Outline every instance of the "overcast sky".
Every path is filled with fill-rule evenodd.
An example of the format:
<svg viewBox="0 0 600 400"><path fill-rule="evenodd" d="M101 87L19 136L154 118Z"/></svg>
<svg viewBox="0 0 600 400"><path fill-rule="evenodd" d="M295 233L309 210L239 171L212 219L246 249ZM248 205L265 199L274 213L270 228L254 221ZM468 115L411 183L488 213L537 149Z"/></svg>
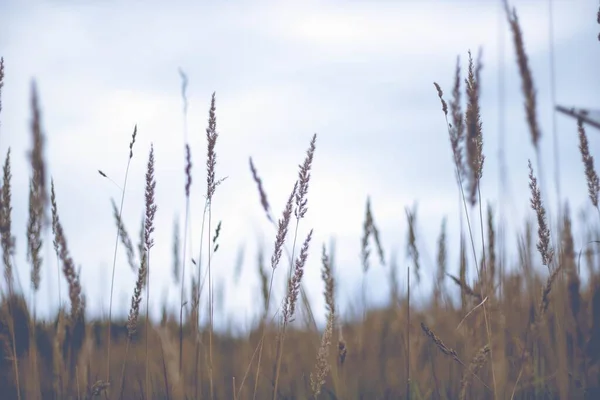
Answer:
<svg viewBox="0 0 600 400"><path fill-rule="evenodd" d="M13 219L19 276L25 292L30 293L25 234L29 166L25 155L31 144L29 98L31 79L37 80L47 141L46 156L56 187L58 205L71 253L80 270L90 316L106 315L116 231L109 199L120 199L120 189L97 173L100 168L121 185L134 124L138 130L124 206L124 221L136 243L143 209L144 174L151 142L155 147L158 212L151 268L152 309L157 316L165 297L176 311L179 293L170 276L173 220L184 215L184 138L179 67L188 74L188 129L194 167L190 224L193 256L197 258L206 180L206 129L211 92L217 91L217 177L229 177L215 192L212 221L223 221L219 250L213 260L215 287L224 287L224 301L215 318L221 326L231 320L242 330L254 322L261 298L256 265L257 249L263 246L267 263L273 250L274 232L265 217L247 163L251 155L264 183L275 217L279 218L313 133L318 135L308 199L308 214L299 227L300 242L311 228L315 229L304 280L318 320L323 318L320 247L335 237L337 245L338 300L344 313L350 304L359 305L362 276L360 245L366 198L370 195L387 258L397 249L401 290L405 288L406 207L418 202L418 230L424 281L412 291L418 296L430 295L439 223L447 215L450 240L450 271L457 271L458 196L443 113L432 83L437 80L449 96L458 54L465 72L467 51L483 48L482 113L485 161L482 195L519 230L528 214L527 158L535 159L524 117L523 103L511 37L498 1L341 1L268 2L60 1L0 1L0 54L5 60L5 85L2 95L0 150L3 158L9 146L13 155ZM597 0L557 0L553 1L557 104L598 108L600 49L596 19ZM515 1L538 94L538 112L542 129L543 189L555 209L548 1L539 0ZM556 117L559 144L561 192L576 214L589 206L574 120L560 115ZM57 267L48 235L38 308L42 317L57 307ZM115 291L116 314L127 314L135 279L120 246ZM385 302L389 289L388 270L373 259L367 278L370 304ZM502 191L499 182L499 71L504 73L504 140L509 187ZM276 271L275 305L281 301L285 264ZM600 132L588 128L591 152L600 155ZM241 278L235 282L235 264L241 247L244 255ZM517 240L513 230L509 245Z"/></svg>

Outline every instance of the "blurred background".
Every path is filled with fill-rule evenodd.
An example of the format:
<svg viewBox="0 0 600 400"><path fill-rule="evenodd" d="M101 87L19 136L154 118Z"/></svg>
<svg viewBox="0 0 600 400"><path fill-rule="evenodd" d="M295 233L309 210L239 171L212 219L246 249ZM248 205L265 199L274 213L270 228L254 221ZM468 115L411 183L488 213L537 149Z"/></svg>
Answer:
<svg viewBox="0 0 600 400"><path fill-rule="evenodd" d="M107 316L116 229L110 199L121 200L118 186L98 174L99 169L122 186L133 127L138 126L122 218L136 243L144 205L144 174L151 142L155 148L158 209L150 278L152 315L158 319L164 302L174 312L179 310L179 289L172 276L173 223L178 220L182 239L185 207L184 145L185 139L181 69L187 75L187 132L193 163L188 256L198 258L206 179L206 130L211 93L215 90L218 131L216 177L228 177L217 189L213 205L213 227L222 220L219 248L212 261L216 296L215 327L245 333L257 320L261 307L257 254L262 247L268 269L275 233L262 209L247 160L252 157L267 193L275 219L280 217L313 133L318 135L308 198L308 212L299 229L299 240L315 228L303 282L318 323L323 324L325 311L320 274L321 245L334 243L338 302L342 316L362 308L360 247L367 195L385 250L386 266L380 266L374 256L367 277L369 306L381 305L389 299L389 267L395 255L401 291L406 290L406 207L417 205L417 228L422 272L421 283L411 285L411 294L416 302L431 296L435 271L435 246L442 219L447 216L449 272L456 273L459 250L459 200L447 130L433 82L439 82L449 101L458 56L464 77L469 49L475 58L482 49L481 98L485 162L481 193L507 231L506 248L513 253L526 218L535 218L529 204L527 159L536 159L526 123L511 33L500 1L441 0L290 2L98 1L0 1L0 54L5 60L5 84L2 94L0 153L13 149L13 229L17 239L15 259L18 278L27 297L30 292L25 234L27 217L30 135L30 89L33 78L38 84L49 171L55 183L59 210L72 256L80 269L89 318ZM575 119L554 112L554 104L599 109L597 1L563 0L546 1L515 0L537 92L543 167L540 182L552 224L559 200L569 202L575 220L591 210L579 149ZM47 235L37 317L44 318L56 313L58 284L51 237ZM118 250L114 316L126 317L135 280L122 247ZM274 303L282 300L287 267L283 262L275 274ZM600 132L588 128L591 155L600 155ZM187 259L186 283L196 270ZM574 231L576 249L582 248L582 235Z"/></svg>

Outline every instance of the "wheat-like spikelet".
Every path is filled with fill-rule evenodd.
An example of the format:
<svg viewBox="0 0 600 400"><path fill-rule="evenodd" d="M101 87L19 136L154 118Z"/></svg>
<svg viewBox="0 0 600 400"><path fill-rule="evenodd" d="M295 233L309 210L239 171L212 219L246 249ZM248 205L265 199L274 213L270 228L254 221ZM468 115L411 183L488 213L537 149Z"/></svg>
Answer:
<svg viewBox="0 0 600 400"><path fill-rule="evenodd" d="M412 211L408 208L405 208L405 212L407 217L408 229L406 248L407 254L411 259L413 263L415 276L416 278L417 284L419 283L421 278L420 271L420 257L419 252L416 241L417 236L416 231L416 226L417 210L416 203Z"/></svg>
<svg viewBox="0 0 600 400"><path fill-rule="evenodd" d="M335 296L335 284L330 262L326 252L325 246L323 246L322 253L322 276L325 286L324 296L328 313L326 327L322 337L321 345L318 350L316 363L314 372L310 376L312 392L315 399L320 394L322 385L325 383L325 379L331 368L329 361L329 354L336 317ZM343 342L339 341L338 346ZM345 351L345 343L344 345L344 353Z"/></svg>
<svg viewBox="0 0 600 400"><path fill-rule="evenodd" d="M460 57L457 55L454 84L452 94L452 99L450 102L450 110L452 117L452 128L450 131L450 135L451 145L455 160L456 167L460 174L464 175L465 169L463 158L463 151L465 136L465 126L464 117L461 105L461 85L460 62Z"/></svg>
<svg viewBox="0 0 600 400"><path fill-rule="evenodd" d="M274 271L280 262L283 250L283 246L288 233L289 225L291 219L292 209L292 203L296 192L298 187L298 183L296 180L293 190L290 195L286 204L283 214L282 218L278 222L278 228L275 241L274 250L273 254L271 258L271 267Z"/></svg>
<svg viewBox="0 0 600 400"><path fill-rule="evenodd" d="M303 218L307 211L307 196L310 179L310 171L314 155L317 134L314 134L310 143L309 149L307 150L305 159L303 164L299 166L298 180L299 184L296 192L295 199L296 209L295 207L294 213L297 219Z"/></svg>
<svg viewBox="0 0 600 400"><path fill-rule="evenodd" d="M540 191L537 184L537 180L534 174L532 165L530 160L528 161L529 171L529 186L532 193L530 202L532 208L536 213L538 224L538 239L537 248L541 255L543 264L550 268L554 255L554 251L551 246L550 239L550 231L546 221L546 211L543 205Z"/></svg>
<svg viewBox="0 0 600 400"><path fill-rule="evenodd" d="M128 262L132 271L136 273L137 267L135 257L135 252L132 241L122 220L117 206L113 200L111 200L111 203L113 211L113 216L115 220L115 223L119 232L119 236L123 245L125 248Z"/></svg>
<svg viewBox="0 0 600 400"><path fill-rule="evenodd" d="M154 176L154 162L155 164L153 144L151 146L147 167L146 177L145 200L145 212L144 235L144 241L145 249L148 253L154 245L154 240L151 235L154 231L154 219L157 208L155 201L156 182Z"/></svg>
<svg viewBox="0 0 600 400"><path fill-rule="evenodd" d="M71 304L71 320L76 320L78 316L83 314L85 310L85 302L83 301L82 290L78 274L77 275L74 262L71 257L67 245L67 243L63 228L59 217L57 207L53 207L53 221L55 221L55 240L58 246L59 252L59 257L63 265L62 269L69 286L69 296Z"/></svg>
<svg viewBox="0 0 600 400"><path fill-rule="evenodd" d="M363 224L363 235L361 245L361 258L364 272L366 273L370 267L369 260L370 251L369 244L369 239L372 235L376 244L381 265L385 264L383 250L379 236L379 232L376 226L371 208L370 196L369 198L368 196L366 205L365 220Z"/></svg>
<svg viewBox="0 0 600 400"><path fill-rule="evenodd" d="M537 121L536 106L536 91L534 85L533 78L529 66L524 44L523 36L515 8L511 11L507 0L504 0L504 6L508 21L512 32L518 67L522 82L522 91L525 98L524 108L525 108L527 122L530 130L532 142L536 151L539 151L539 143L541 136L541 132Z"/></svg>
<svg viewBox="0 0 600 400"><path fill-rule="evenodd" d="M56 231L58 220L58 212L57 207L56 196L53 179L51 179L51 212L53 241L53 245L56 257L57 264L57 278L58 292L59 308L62 307L62 294L60 274L59 251L59 245L56 239Z"/></svg>
<svg viewBox="0 0 600 400"><path fill-rule="evenodd" d="M447 276L453 280L456 284L458 286L461 288L461 293L468 295L474 298L481 303L482 299L481 294L474 291L470 286L464 279L460 279L450 274L446 274Z"/></svg>
<svg viewBox="0 0 600 400"><path fill-rule="evenodd" d="M314 372L310 374L311 389L315 398L320 394L322 386L325 384L325 380L331 368L329 361L329 352L331 345L334 321L334 316L333 312L329 312L326 326L317 355L317 359Z"/></svg>
<svg viewBox="0 0 600 400"><path fill-rule="evenodd" d="M218 137L218 133L216 130L216 108L215 103L216 97L216 93L212 94L208 125L206 130L207 144L207 192L206 196L209 204L216 189L217 183L215 180L216 153L215 150L216 142Z"/></svg>
<svg viewBox="0 0 600 400"><path fill-rule="evenodd" d="M29 186L29 208L28 206L29 217L27 225L27 257L30 262L32 267L30 277L32 287L36 293L39 289L40 279L40 273L42 261L41 253L42 243L42 238L41 238L43 223L42 216L35 207L35 199L37 196L36 191L39 189L32 178Z"/></svg>
<svg viewBox="0 0 600 400"><path fill-rule="evenodd" d="M218 250L219 246L219 243L217 243L218 238L219 238L222 226L222 221L219 221L215 230L215 233L212 240L213 248L213 253L214 253Z"/></svg>
<svg viewBox="0 0 600 400"><path fill-rule="evenodd" d="M457 57L457 63L455 73L455 78L452 95L452 99L450 103L450 111L452 119L452 123L448 123L448 105L443 96L443 92L439 84L434 81L434 85L441 102L448 129L452 152L457 174L462 177L465 173L465 167L463 161L463 151L465 135L465 129L464 118L461 105L461 95L460 91L461 87L460 70L460 57Z"/></svg>
<svg viewBox="0 0 600 400"><path fill-rule="evenodd" d="M43 216L45 220L45 208L48 198L46 191L46 167L44 157L45 138L42 131L41 124L41 112L39 107L37 89L34 81L31 88L31 107L32 113L31 128L33 147L29 154L35 185L37 186L36 197L34 200L34 207L37 213Z"/></svg>
<svg viewBox="0 0 600 400"><path fill-rule="evenodd" d="M264 268L264 254L261 247L258 254L258 261L257 265L259 273L260 280L261 286L261 291L263 303L263 313L264 311L263 318L267 314L269 306L269 278L267 273Z"/></svg>
<svg viewBox="0 0 600 400"><path fill-rule="evenodd" d="M263 186L262 180L259 176L255 166L251 157L250 156L249 161L250 168L253 178L257 186L259 193L261 205L266 214L269 221L273 222L273 219L271 215L270 206L267 197L266 193Z"/></svg>
<svg viewBox="0 0 600 400"><path fill-rule="evenodd" d="M598 208L598 198L600 190L600 180L595 170L593 156L590 154L588 141L585 129L583 125L583 120L579 117L577 123L578 124L579 148L584 166L586 178L588 186L588 191L590 199L594 207Z"/></svg>
<svg viewBox="0 0 600 400"><path fill-rule="evenodd" d="M437 272L436 283L434 291L435 302L439 302L441 294L442 294L443 280L446 273L447 261L447 242L446 229L447 219L444 217L441 224L440 234L438 238L437 245Z"/></svg>
<svg viewBox="0 0 600 400"><path fill-rule="evenodd" d="M266 302L266 310L263 316L262 333L260 341L258 345L258 357L253 396L255 400L258 386L258 379L260 374L263 349L266 325L264 321L267 315L268 307L270 302L274 273L281 259L284 245L287 235L292 214L293 202L298 186L298 181L296 181L293 189L286 203L283 213L282 218L278 220L276 237L274 245L274 250L271 259L271 276L267 293ZM245 377L241 384L240 391L245 381Z"/></svg>
<svg viewBox="0 0 600 400"><path fill-rule="evenodd" d="M421 327L426 336L428 336L434 343L442 353L452 358L458 363L464 367L464 363L460 359L457 353L454 349L447 347L443 342L425 323L421 322Z"/></svg>
<svg viewBox="0 0 600 400"><path fill-rule="evenodd" d="M186 143L185 148L185 173L186 179L185 190L186 198L189 198L192 181L191 171L192 167L191 156L191 150L189 144Z"/></svg>
<svg viewBox="0 0 600 400"><path fill-rule="evenodd" d="M296 304L304 271L304 267L308 256L308 250L312 236L313 230L311 229L305 240L300 252L298 259L295 262L294 272L291 278L288 282L288 289L283 308L283 314L284 326L292 321L295 311Z"/></svg>
<svg viewBox="0 0 600 400"><path fill-rule="evenodd" d="M485 364L487 357L490 352L490 348L488 344L486 344L478 351L472 360L468 367L469 373L465 373L461 381L461 388L460 392L459 399L464 400L467 398L467 391L469 386L471 382L471 377L476 375Z"/></svg>
<svg viewBox="0 0 600 400"><path fill-rule="evenodd" d="M448 106L446 102L443 97L443 92L439 84L435 82L434 83L434 87L435 87L441 102L442 106L442 110L446 117L448 114Z"/></svg>
<svg viewBox="0 0 600 400"><path fill-rule="evenodd" d="M157 209L155 202L156 181L154 176L155 172L155 162L153 145L151 144L146 173L145 202L144 242L146 258L146 317L145 321L146 367L146 397L150 397L150 381L149 358L149 339L150 323L149 319L150 277L150 250L154 245L154 240L152 237L154 230L154 220Z"/></svg>
<svg viewBox="0 0 600 400"><path fill-rule="evenodd" d="M8 291L8 305L10 322L8 320L10 333L12 341L12 354L15 379L14 383L17 389L17 395L19 400L21 397L18 358L16 347L15 318L14 307L11 305L14 294L14 283L12 257L14 252L15 240L12 233L11 179L12 177L10 165L10 147L3 168L3 182L0 199L0 225L2 229L0 231L0 242L3 254L4 274Z"/></svg>
<svg viewBox="0 0 600 400"><path fill-rule="evenodd" d="M480 95L480 72L482 68L480 52L476 66L474 65L470 50L469 57L468 76L465 80L467 99L467 108L465 114L467 162L469 169L469 199L472 206L476 205L479 182L482 176L483 168L485 157L483 153L482 123L481 123L479 99Z"/></svg>
<svg viewBox="0 0 600 400"><path fill-rule="evenodd" d="M139 317L140 306L142 298L142 292L145 285L146 276L147 268L146 264L147 262L145 253L143 253L139 267L137 270L138 274L134 290L134 293L131 300L131 305L127 325L128 332L128 336L130 339L134 336L137 331L137 325Z"/></svg>
<svg viewBox="0 0 600 400"><path fill-rule="evenodd" d="M551 292L552 285L562 268L563 266L562 264L555 268L548 278L542 290L541 298L539 306L540 314L540 318L544 315L548 307L549 303L549 296Z"/></svg>
<svg viewBox="0 0 600 400"><path fill-rule="evenodd" d="M0 239L3 255L4 273L7 286L11 295L14 281L13 272L12 257L14 253L15 239L12 235L12 210L11 199L12 195L11 184L11 180L12 176L10 164L10 149L8 149L3 169L3 182L1 194L0 223L2 227Z"/></svg>
<svg viewBox="0 0 600 400"><path fill-rule="evenodd" d="M326 303L327 311L333 315L337 315L336 311L335 300L335 283L332 269L330 260L327 255L325 246L323 244L322 253L322 267L321 274L323 281L325 285L325 289L324 294Z"/></svg>

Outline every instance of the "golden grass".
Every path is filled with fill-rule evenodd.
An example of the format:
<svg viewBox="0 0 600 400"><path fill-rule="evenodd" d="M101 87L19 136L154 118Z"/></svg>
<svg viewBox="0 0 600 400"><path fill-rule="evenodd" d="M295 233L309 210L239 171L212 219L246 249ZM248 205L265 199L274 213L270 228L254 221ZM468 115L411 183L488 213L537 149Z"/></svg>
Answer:
<svg viewBox="0 0 600 400"><path fill-rule="evenodd" d="M14 288L10 149L5 157L0 205L0 230L6 288L0 306L0 392L4 398L61 399L103 397L107 399L159 398L176 399L362 399L481 399L552 399L599 398L600 389L600 267L594 253L600 225L586 226L585 249L575 249L573 221L567 204L560 213L560 223L552 229L535 172L529 161L530 204L537 228L537 242L534 247L533 226L527 222L524 236L514 235L519 245L518 255L507 254L497 243L504 238L489 204L484 218L480 183L484 170L484 132L479 102L481 57L475 63L469 51L466 80L461 80L460 57L455 68L451 102L446 102L441 85L434 83L444 116L462 205L460 232L449 232L444 218L437 241L436 276L431 300L419 309L410 304L411 267L407 269L408 286L405 291L395 285L399 270L393 258L390 264L390 303L382 309L368 309L357 320L340 315L336 289L341 270L336 270L333 248L322 247L322 275L327 316L323 333L316 328L310 303L303 290L303 281L313 230L307 227L304 241L296 256L299 226L308 209L308 195L317 135L313 136L280 219L275 222L265 188L251 157L249 165L263 211L276 230L269 272L264 269L264 250L260 249L258 263L262 305L259 321L243 338L213 331L214 296L211 257L219 249L220 221L213 232L212 197L223 180L216 177L217 141L216 94L212 95L207 128L206 201L203 210L202 235L190 295L184 293L192 157L184 121L186 201L182 255L178 226L176 222L173 247L173 279L182 286L179 316L164 312L160 324L139 313L150 300L150 250L154 245L154 218L157 211L154 148L150 149L146 171L145 210L139 247L135 248L124 224L120 208L113 201L113 215L117 231L115 254L120 241L125 249L129 265L137 274L127 321L113 320L111 311L106 319L86 320L86 301L60 219L53 180L48 189L41 115L35 84L31 90L32 139L27 248L31 270L30 281L35 295L40 283L42 233L51 227L57 262L69 285L70 314L61 308L52 322L40 320L35 315L36 299L30 304ZM515 47L523 94L526 119L539 166L541 133L537 122L535 89L516 12L504 4ZM370 240L374 240L381 265L385 264L381 238L374 219L371 200L368 196L359 259L363 268L363 296L370 263ZM589 198L598 212L599 181L582 119L576 125ZM416 210L407 208L407 252L417 284L421 276L420 239ZM271 306L274 275L281 262L289 263L286 297L274 311ZM448 260L448 236L460 236L460 259ZM185 120L187 116L187 77L181 72ZM131 138L123 195L138 128ZM208 305L200 302L206 276L208 280ZM208 309L208 325L199 325L201 307ZM5 62L0 58L0 110ZM581 279L582 253L590 278ZM450 286L460 291L460 303L454 304ZM467 278L469 264L477 271L476 280ZM287 247L293 216L295 224L291 247ZM301 309L305 315L303 323L294 319ZM481 235L481 249L475 246L474 236ZM537 272L543 264L548 271Z"/></svg>

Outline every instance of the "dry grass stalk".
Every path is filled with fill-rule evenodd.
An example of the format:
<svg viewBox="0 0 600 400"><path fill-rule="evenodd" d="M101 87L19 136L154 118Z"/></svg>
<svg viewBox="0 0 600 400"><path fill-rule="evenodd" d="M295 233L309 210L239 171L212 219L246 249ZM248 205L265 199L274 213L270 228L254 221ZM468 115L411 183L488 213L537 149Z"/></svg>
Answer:
<svg viewBox="0 0 600 400"><path fill-rule="evenodd" d="M57 208L53 207L53 218L56 222L55 235L55 240L59 249L59 257L63 265L63 273L67 281L69 289L69 296L71 304L71 320L74 321L81 315L83 315L85 308L80 280L75 268L74 262L68 250L66 238L62 225L59 218Z"/></svg>
<svg viewBox="0 0 600 400"><path fill-rule="evenodd" d="M598 209L598 197L600 190L600 180L595 170L593 156L590 154L588 141L585 129L581 118L579 118L577 122L578 126L579 148L584 166L586 178L588 186L588 191L590 199L593 205Z"/></svg>
<svg viewBox="0 0 600 400"><path fill-rule="evenodd" d="M301 282L304 272L304 268L308 255L308 251L313 231L311 229L306 238L302 247L298 258L295 262L294 272L291 279L288 282L288 289L286 297L284 301L283 312L282 311L284 331L286 325L293 321L293 317L295 313L295 309L298 296L300 289Z"/></svg>
<svg viewBox="0 0 600 400"><path fill-rule="evenodd" d="M29 199L29 218L27 226L27 239L28 245L27 254L27 258L32 267L30 277L31 275L31 282L34 292L38 292L40 281L40 273L42 262L41 254L42 242L41 234L42 232L42 217L33 206L36 195L35 193L36 189L33 180L30 184Z"/></svg>
<svg viewBox="0 0 600 400"><path fill-rule="evenodd" d="M481 302L482 300L481 294L474 291L466 281L465 279L461 278L460 279L450 274L445 274L454 281L461 289L461 293L472 297L476 299L477 301Z"/></svg>
<svg viewBox="0 0 600 400"><path fill-rule="evenodd" d="M131 305L127 323L127 328L128 334L124 358L121 375L120 398L122 398L125 380L125 372L128 355L132 338L137 332L138 322L143 289L145 285L147 270L147 261L146 254L144 251L141 255L140 265L138 269L138 274L131 301Z"/></svg>
<svg viewBox="0 0 600 400"><path fill-rule="evenodd" d="M121 218L119 209L113 200L111 200L111 203L113 211L113 216L115 220L115 223L119 232L119 236L121 240L122 245L125 247L128 263L132 271L135 272L137 271L137 263L135 259L135 252L133 244L125 226Z"/></svg>
<svg viewBox="0 0 600 400"><path fill-rule="evenodd" d="M546 221L546 211L543 205L541 195L533 170L530 159L528 162L529 170L529 184L532 194L530 202L532 208L536 213L538 224L538 239L537 248L541 255L542 259L542 263L550 269L554 254L554 251L551 246L550 239L550 231Z"/></svg>
<svg viewBox="0 0 600 400"><path fill-rule="evenodd" d="M44 137L41 126L41 114L38 101L37 88L34 81L31 88L31 107L32 113L31 128L33 148L29 153L30 160L36 185L37 185L36 196L34 200L34 207L36 211L45 217L45 209L48 199L46 187L46 168L44 158L45 137Z"/></svg>
<svg viewBox="0 0 600 400"><path fill-rule="evenodd" d="M425 335L429 337L440 351L447 356L451 357L456 362L469 371L467 367L462 361L455 350L446 346L443 342L425 323L421 322L421 327ZM491 391L490 387L484 382L475 374L471 374L483 384L487 389Z"/></svg>
<svg viewBox="0 0 600 400"><path fill-rule="evenodd" d="M325 380L331 368L329 361L329 351L331 346L331 342L333 330L334 320L335 317L333 312L329 312L326 327L322 337L321 344L318 350L316 363L314 372L310 374L311 387L315 400L320 393L322 387L325 383Z"/></svg>
<svg viewBox="0 0 600 400"><path fill-rule="evenodd" d="M261 287L261 291L263 303L263 319L267 315L269 306L269 278L267 273L264 268L264 254L261 247L258 254L258 261L257 266L260 279Z"/></svg>
<svg viewBox="0 0 600 400"><path fill-rule="evenodd" d="M212 199L217 186L223 180L215 181L216 154L215 149L218 134L216 127L216 108L215 103L217 94L213 92L211 100L211 104L209 114L208 126L206 130L207 144L207 182L206 203L208 214L208 231L211 232L212 212ZM208 237L208 273L209 295L209 352L208 365L210 385L210 398L214 398L213 375L213 348L212 344L214 308L213 289L211 263L210 234Z"/></svg>
<svg viewBox="0 0 600 400"><path fill-rule="evenodd" d="M1 193L0 212L0 224L2 227L0 240L2 248L3 254L4 273L7 286L10 294L12 298L14 280L13 275L13 271L12 258L14 254L15 243L15 239L12 233L12 210L11 199L12 195L11 186L11 180L12 176L10 164L10 149L8 149L3 169L3 181Z"/></svg>
<svg viewBox="0 0 600 400"><path fill-rule="evenodd" d="M366 206L365 219L363 226L363 235L361 245L361 255L364 272L366 273L370 267L369 260L370 251L369 246L369 239L372 235L376 245L381 265L385 264L383 249L380 241L379 232L375 223L371 208L370 197L368 197Z"/></svg>
<svg viewBox="0 0 600 400"><path fill-rule="evenodd" d="M274 277L274 273L281 259L284 245L287 235L292 214L293 202L298 186L298 181L296 181L293 189L286 203L282 217L278 222L276 237L274 245L274 250L271 259L271 275L269 285L267 300L267 308L270 301ZM255 400L258 386L264 344L264 340L266 326L263 322L267 315L266 312L263 318L261 338L258 345L258 355L257 368L255 378L255 384L253 394L253 398ZM240 391L245 381L245 377L241 382Z"/></svg>
<svg viewBox="0 0 600 400"><path fill-rule="evenodd" d="M465 80L467 99L467 108L465 114L467 163L470 174L467 175L469 179L469 190L470 194L469 199L472 207L476 204L478 198L476 198L480 180L482 175L485 156L483 155L482 122L481 124L479 97L480 97L480 73L482 68L480 51L476 67L469 50L469 57L468 76Z"/></svg>
<svg viewBox="0 0 600 400"><path fill-rule="evenodd" d="M299 184L296 192L295 199L296 207L294 212L297 219L298 220L304 217L307 211L307 196L310 179L310 171L312 164L315 150L316 138L318 135L314 134L310 143L309 149L307 150L305 159L302 165L299 166L298 180Z"/></svg>
<svg viewBox="0 0 600 400"><path fill-rule="evenodd" d="M53 178L51 181L51 205L52 223L53 245L56 257L57 265L57 280L58 292L59 308L62 307L62 302L61 283L60 274L59 251L59 246L56 240L56 231L58 220L58 215L56 197Z"/></svg>
<svg viewBox="0 0 600 400"><path fill-rule="evenodd" d="M294 197L298 187L298 183L296 180L293 190L290 195L287 202L284 210L282 218L278 222L278 227L275 241L274 250L273 254L271 258L271 265L272 271L276 269L280 261L282 256L283 248L287 235L291 219L292 209L293 205L292 204Z"/></svg>
<svg viewBox="0 0 600 400"><path fill-rule="evenodd" d="M332 266L329 258L326 252L325 246L323 246L322 253L322 267L321 276L323 280L325 287L324 295L325 297L327 311L332 314L337 315L336 311L335 302L335 283L333 275Z"/></svg>
<svg viewBox="0 0 600 400"><path fill-rule="evenodd" d="M447 246L446 227L447 221L445 217L442 221L440 232L437 243L437 272L436 283L434 291L434 299L436 303L439 303L443 290L443 283L444 277L446 273L447 263Z"/></svg>
<svg viewBox="0 0 600 400"><path fill-rule="evenodd" d="M539 307L540 315L540 319L544 315L548 307L549 303L549 296L552 289L552 285L561 270L562 270L563 266L562 264L555 268L548 278L543 288L540 302Z"/></svg>
<svg viewBox="0 0 600 400"><path fill-rule="evenodd" d="M409 258L411 258L414 267L414 271L417 283L419 285L421 277L420 272L420 257L416 241L417 236L416 232L416 228L417 208L416 203L412 210L405 208L407 218L408 226L408 230L406 250Z"/></svg>
<svg viewBox="0 0 600 400"><path fill-rule="evenodd" d="M128 335L129 340L136 334L137 330L137 325L139 317L140 307L141 302L142 298L142 292L145 285L144 283L146 279L147 267L147 261L145 253L144 253L141 259L140 265L138 269L138 274L135 287L134 288L134 294L132 295L131 304L127 325Z"/></svg>
<svg viewBox="0 0 600 400"><path fill-rule="evenodd" d="M530 70L524 44L523 36L515 8L511 11L507 0L504 0L504 6L508 21L512 32L518 67L522 82L522 90L525 100L524 104L527 122L529 127L532 141L535 149L539 154L539 143L541 136L541 132L537 121L536 106L536 90L534 86L533 78Z"/></svg>
<svg viewBox="0 0 600 400"><path fill-rule="evenodd" d="M15 240L12 234L11 180L12 176L10 166L10 150L9 148L3 169L3 182L0 203L0 240L3 254L4 272L5 279L7 286L9 298L8 304L10 321L8 321L12 345L12 356L15 381L15 385L17 389L17 395L20 400L21 396L20 379L15 330L16 321L12 301L14 297L14 282L12 261L11 260L14 252Z"/></svg>
<svg viewBox="0 0 600 400"><path fill-rule="evenodd" d="M421 322L421 327L426 336L428 336L434 343L442 353L452 358L458 363L464 367L466 367L465 365L459 357L456 351L451 348L447 347L439 337L435 335L435 334L425 323Z"/></svg>
<svg viewBox="0 0 600 400"><path fill-rule="evenodd" d="M33 376L39 376L39 372L37 362L38 356L37 352L36 331L37 291L38 293L41 278L40 274L42 262L41 252L42 244L42 239L41 237L43 225L43 217L35 207L36 190L40 187L35 184L35 178L32 178L29 187L29 217L27 225L27 259L31 264L30 280L33 291L33 320L30 336L31 349L30 352L30 360ZM36 379L35 396L39 398L41 397L39 380ZM10 166L8 162L8 154L7 157L7 163L4 168L9 170L10 175ZM3 188L7 187L5 178L5 184ZM7 200L4 198L2 204Z"/></svg>
<svg viewBox="0 0 600 400"><path fill-rule="evenodd" d="M255 166L251 157L250 156L249 161L250 167L253 178L257 186L259 193L262 208L265 212L267 217L270 222L274 222L271 214L270 207L265 190L264 191L262 180L259 176Z"/></svg>
<svg viewBox="0 0 600 400"><path fill-rule="evenodd" d="M154 175L154 166L155 162L153 145L151 145L147 167L146 177L145 200L145 213L144 236L144 241L146 256L146 317L145 324L146 336L145 340L146 346L146 397L149 398L150 394L150 380L149 357L149 339L150 323L149 319L150 277L150 250L154 245L154 240L152 237L154 230L154 220L157 208L155 201L156 182Z"/></svg>
<svg viewBox="0 0 600 400"><path fill-rule="evenodd" d="M471 380L471 376L476 376L487 360L487 357L490 352L490 347L486 344L478 351L472 360L468 367L469 373L464 375L461 381L461 387L459 399L464 400L467 398L467 393Z"/></svg>
<svg viewBox="0 0 600 400"><path fill-rule="evenodd" d="M122 214L126 190L129 169L133 155L133 148L137 134L137 124L134 128L129 146L129 155L125 174L123 187L121 195L120 210L117 212L116 206L113 201L113 211L117 224L117 232L114 249L111 282L111 287L109 301L109 311L107 335L107 354L106 377L106 382L110 384L110 370L111 348L111 342L112 338L111 332L112 306L114 287L114 282L116 267L116 261L119 238L120 237L126 249L129 263L134 271L133 252L133 246L130 241L122 221Z"/></svg>
<svg viewBox="0 0 600 400"><path fill-rule="evenodd" d="M290 266L288 282L288 292L284 302L283 317L283 323L280 332L280 338L276 360L275 380L273 392L273 399L275 400L278 392L279 377L287 324L291 322L294 314L296 300L300 289L304 266L308 253L308 247L313 231L310 231L304 243L292 275L292 269L300 219L305 217L307 210L307 195L311 176L310 173L316 147L316 133L312 138L303 163L299 167L297 186L294 191L295 195L295 205L294 214L296 218L296 224L290 260Z"/></svg>
<svg viewBox="0 0 600 400"><path fill-rule="evenodd" d="M325 379L331 368L329 361L329 354L336 317L335 296L335 284L331 264L326 252L325 246L323 246L322 253L322 267L321 274L325 287L324 295L326 304L326 308L328 312L326 327L322 337L322 341L317 354L317 360L314 372L310 376L312 392L315 399L320 394L322 385L325 385ZM345 344L343 347L345 358Z"/></svg>
<svg viewBox="0 0 600 400"><path fill-rule="evenodd" d="M457 55L454 84L452 94L452 99L450 103L450 110L452 117L452 128L450 132L451 145L455 159L456 167L463 176L465 172L465 168L463 160L463 149L465 138L465 128L464 117L461 105L461 85L460 62L460 57Z"/></svg>
<svg viewBox="0 0 600 400"><path fill-rule="evenodd" d="M187 140L187 109L188 105L186 92L187 86L187 76L180 70L182 81L183 114L184 126L184 137L186 141L185 148L185 169L184 171L186 179L185 188L185 195L186 199L185 208L184 233L183 253L180 261L179 252L179 227L178 222L175 222L173 248L173 276L176 285L180 280L179 268L181 263L181 289L180 300L179 331L179 374L183 376L183 312L185 293L185 270L187 254L187 240L189 217L190 193L192 181L191 169L192 171L191 150ZM198 320L194 320L194 331L198 326ZM199 298L194 302L199 304ZM196 358L196 367L199 362Z"/></svg>

